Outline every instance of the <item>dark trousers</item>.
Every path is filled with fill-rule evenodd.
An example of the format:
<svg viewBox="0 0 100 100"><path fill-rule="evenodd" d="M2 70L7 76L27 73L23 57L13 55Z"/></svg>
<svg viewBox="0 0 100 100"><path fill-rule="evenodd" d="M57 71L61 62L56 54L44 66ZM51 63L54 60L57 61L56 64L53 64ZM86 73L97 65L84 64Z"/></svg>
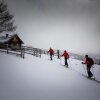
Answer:
<svg viewBox="0 0 100 100"><path fill-rule="evenodd" d="M52 61L52 54L50 54L50 58Z"/></svg>
<svg viewBox="0 0 100 100"><path fill-rule="evenodd" d="M93 75L91 71L91 65L87 65L87 69L88 77L92 77Z"/></svg>
<svg viewBox="0 0 100 100"><path fill-rule="evenodd" d="M66 59L65 57L65 67L67 64L67 68L68 66L67 57Z"/></svg>

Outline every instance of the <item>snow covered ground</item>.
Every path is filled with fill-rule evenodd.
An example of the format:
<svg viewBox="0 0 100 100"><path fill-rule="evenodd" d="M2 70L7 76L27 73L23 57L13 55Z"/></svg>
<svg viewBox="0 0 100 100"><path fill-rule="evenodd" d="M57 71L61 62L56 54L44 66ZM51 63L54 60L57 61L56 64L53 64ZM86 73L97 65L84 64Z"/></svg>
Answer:
<svg viewBox="0 0 100 100"><path fill-rule="evenodd" d="M63 57L61 61L57 59L54 56L53 61L50 61L46 55L42 55L41 59L30 55L25 55L25 59L23 59L17 56L12 55L8 55L0 52L0 100L100 100L100 84L86 78L81 75L80 73L86 74L84 70L83 66L81 63L82 61L77 60L73 59L69 59L69 65L70 69L67 68L63 66L64 62L63 61ZM93 70L93 71L95 74L96 80L97 78L100 82L100 67L99 65L95 65L95 67Z"/></svg>

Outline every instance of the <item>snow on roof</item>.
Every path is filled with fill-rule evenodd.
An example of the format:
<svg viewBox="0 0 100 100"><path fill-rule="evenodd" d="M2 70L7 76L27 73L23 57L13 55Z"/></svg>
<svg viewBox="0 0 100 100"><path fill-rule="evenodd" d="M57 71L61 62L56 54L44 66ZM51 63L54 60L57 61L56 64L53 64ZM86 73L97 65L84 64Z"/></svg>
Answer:
<svg viewBox="0 0 100 100"><path fill-rule="evenodd" d="M12 37L13 36L15 35L8 35L8 37L4 36L0 36L0 43L4 43L9 41Z"/></svg>
<svg viewBox="0 0 100 100"><path fill-rule="evenodd" d="M6 38L6 35L4 35L0 36L0 43L6 43L15 36L19 36L16 34L11 34L13 35L8 35ZM24 42L18 37L22 43Z"/></svg>

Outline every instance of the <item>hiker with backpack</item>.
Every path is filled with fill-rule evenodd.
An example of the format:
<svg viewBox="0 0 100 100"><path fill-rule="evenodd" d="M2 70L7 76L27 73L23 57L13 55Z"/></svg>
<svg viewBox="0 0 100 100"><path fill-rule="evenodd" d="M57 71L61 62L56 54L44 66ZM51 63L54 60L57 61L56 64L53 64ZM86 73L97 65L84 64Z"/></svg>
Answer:
<svg viewBox="0 0 100 100"><path fill-rule="evenodd" d="M65 62L65 67L66 65L68 69L68 64L67 59L68 61L69 56L68 52L65 50L63 54L62 53L61 57L64 56Z"/></svg>
<svg viewBox="0 0 100 100"><path fill-rule="evenodd" d="M49 54L50 52L50 58L52 61L52 56L54 55L54 51L51 47L48 52Z"/></svg>
<svg viewBox="0 0 100 100"><path fill-rule="evenodd" d="M86 64L87 66L87 70L88 76L90 79L93 75L91 71L91 67L93 66L94 62L92 58L91 58L87 55L85 55L85 62L82 62L82 64Z"/></svg>

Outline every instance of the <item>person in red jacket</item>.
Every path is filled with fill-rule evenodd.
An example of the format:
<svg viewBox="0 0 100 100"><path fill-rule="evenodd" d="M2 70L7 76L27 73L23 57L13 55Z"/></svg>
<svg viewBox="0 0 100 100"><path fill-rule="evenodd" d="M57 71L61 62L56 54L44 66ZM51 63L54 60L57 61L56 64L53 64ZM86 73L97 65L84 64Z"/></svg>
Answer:
<svg viewBox="0 0 100 100"><path fill-rule="evenodd" d="M69 55L67 51L65 50L62 56L64 56L65 62L65 66L69 67L68 66L68 64L67 60L69 57Z"/></svg>
<svg viewBox="0 0 100 100"><path fill-rule="evenodd" d="M48 52L50 53L50 58L52 61L52 56L54 55L54 51L51 47Z"/></svg>
<svg viewBox="0 0 100 100"><path fill-rule="evenodd" d="M89 57L87 56L89 55L85 55L85 62L82 62L82 64L86 64L87 66L87 70L88 76L90 79L93 75L91 71L91 68L94 63L93 59Z"/></svg>

